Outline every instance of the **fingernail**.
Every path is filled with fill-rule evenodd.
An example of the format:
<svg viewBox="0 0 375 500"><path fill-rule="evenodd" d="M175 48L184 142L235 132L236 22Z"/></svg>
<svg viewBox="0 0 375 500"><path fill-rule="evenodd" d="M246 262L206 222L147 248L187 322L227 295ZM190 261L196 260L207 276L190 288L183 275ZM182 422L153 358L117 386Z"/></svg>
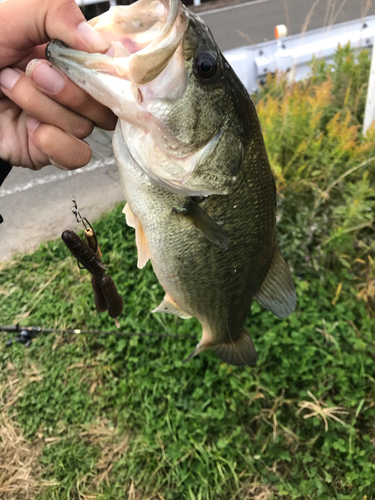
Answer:
<svg viewBox="0 0 375 500"><path fill-rule="evenodd" d="M11 68L4 68L0 73L0 85L4 87L5 89L10 90L11 90L20 77L22 75L19 73Z"/></svg>
<svg viewBox="0 0 375 500"><path fill-rule="evenodd" d="M34 132L41 123L41 122L35 119L36 118L29 117L26 123L26 125L27 129L32 133Z"/></svg>
<svg viewBox="0 0 375 500"><path fill-rule="evenodd" d="M49 157L50 164L62 170L69 170L68 168L62 165L54 160L53 160L50 158Z"/></svg>
<svg viewBox="0 0 375 500"><path fill-rule="evenodd" d="M26 75L31 77L32 80L40 87L44 89L48 92L54 94L58 93L63 87L65 83L65 76L62 74L49 63L45 61L37 60L31 60L26 69Z"/></svg>
<svg viewBox="0 0 375 500"><path fill-rule="evenodd" d="M109 49L111 46L110 42L104 39L100 33L94 29L91 25L84 21L77 25L77 30L81 37L97 51L102 52Z"/></svg>

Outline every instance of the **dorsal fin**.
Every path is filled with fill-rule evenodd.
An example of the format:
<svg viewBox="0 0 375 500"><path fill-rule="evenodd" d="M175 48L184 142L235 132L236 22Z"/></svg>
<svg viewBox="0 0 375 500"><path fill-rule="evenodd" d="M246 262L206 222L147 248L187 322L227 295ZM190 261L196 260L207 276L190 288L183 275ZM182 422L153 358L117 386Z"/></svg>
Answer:
<svg viewBox="0 0 375 500"><path fill-rule="evenodd" d="M141 269L145 266L149 259L150 258L148 246L145 234L142 226L137 216L133 213L128 204L126 204L123 210L126 218L126 222L128 226L135 228L135 233L136 243L138 254L138 258L137 267Z"/></svg>
<svg viewBox="0 0 375 500"><path fill-rule="evenodd" d="M275 254L267 274L255 296L260 301L261 305L272 312L281 319L289 315L294 311L296 304L296 295L293 280L289 269L283 258L282 254L278 248L276 248Z"/></svg>
<svg viewBox="0 0 375 500"><path fill-rule="evenodd" d="M152 312L164 313L173 314L183 319L188 319L192 317L192 316L187 313L180 308L179 307L174 300L170 297L168 293L167 293L162 301L157 308L155 308Z"/></svg>

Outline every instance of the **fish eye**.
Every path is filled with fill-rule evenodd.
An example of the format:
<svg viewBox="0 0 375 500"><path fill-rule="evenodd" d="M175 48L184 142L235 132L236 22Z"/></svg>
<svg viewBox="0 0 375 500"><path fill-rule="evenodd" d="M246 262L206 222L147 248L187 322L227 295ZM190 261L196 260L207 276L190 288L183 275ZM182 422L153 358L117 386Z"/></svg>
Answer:
<svg viewBox="0 0 375 500"><path fill-rule="evenodd" d="M212 79L217 73L218 69L218 63L216 58L213 54L209 52L204 52L206 53L201 53L195 58L193 68L194 73L200 78L206 80Z"/></svg>

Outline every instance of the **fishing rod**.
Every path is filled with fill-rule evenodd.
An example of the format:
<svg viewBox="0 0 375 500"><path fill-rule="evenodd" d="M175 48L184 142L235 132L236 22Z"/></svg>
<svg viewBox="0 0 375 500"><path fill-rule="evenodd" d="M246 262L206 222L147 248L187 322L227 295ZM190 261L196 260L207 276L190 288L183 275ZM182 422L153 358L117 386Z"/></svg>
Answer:
<svg viewBox="0 0 375 500"><path fill-rule="evenodd" d="M93 288L95 300L95 305L99 313L106 311L115 320L116 326L120 327L117 318L122 312L124 304L111 277L105 272L107 271L101 260L102 255L94 228L87 219L80 214L75 198L73 196L72 200L73 204L72 211L78 223L82 223L84 227L85 240L81 240L75 232L66 229L62 234L61 238L76 260L79 268L88 270L92 277L91 281ZM15 341L22 344L28 348L31 344L33 339L38 335L42 333L50 334L57 333L75 335L77 334L91 336L110 336L119 337L130 336L151 337L185 339L192 339L197 340L195 336L191 335L182 335L163 333L104 331L94 330L70 329L46 328L38 326L22 326L18 324L14 325L0 325L0 332L12 333L16 333L16 336L6 341L6 346L11 347Z"/></svg>
<svg viewBox="0 0 375 500"><path fill-rule="evenodd" d="M95 305L99 313L107 310L110 316L115 320L116 326L120 327L117 318L122 312L124 304L111 277L106 273L106 269L101 260L102 255L94 229L88 220L80 214L75 198L71 198L73 203L72 211L78 223L82 223L84 227L85 241L72 231L66 229L62 234L62 240L75 258L80 269L86 269L92 276L92 283L95 299ZM136 336L143 337L153 337L197 340L195 336L164 333L142 332L128 332L72 329L46 328L38 326L23 326L17 325L0 325L0 332L11 333L16 333L16 336L6 341L6 346L11 347L15 341L27 348L30 347L34 338L41 333L52 334L59 333L73 335L85 335L95 337L103 336L126 337ZM252 315L253 318L263 314L264 310Z"/></svg>
<svg viewBox="0 0 375 500"><path fill-rule="evenodd" d="M22 344L26 347L30 347L33 339L39 334L44 333L48 334L52 333L75 334L94 336L109 336L122 337L127 336L154 337L165 338L188 339L196 340L196 337L189 335L179 335L175 334L146 332L142 333L138 332L126 332L110 331L110 332L95 330L69 329L63 329L47 328L36 326L21 326L18 324L14 325L0 325L0 332L11 333L15 333L19 334L6 342L7 347L11 347L14 341Z"/></svg>

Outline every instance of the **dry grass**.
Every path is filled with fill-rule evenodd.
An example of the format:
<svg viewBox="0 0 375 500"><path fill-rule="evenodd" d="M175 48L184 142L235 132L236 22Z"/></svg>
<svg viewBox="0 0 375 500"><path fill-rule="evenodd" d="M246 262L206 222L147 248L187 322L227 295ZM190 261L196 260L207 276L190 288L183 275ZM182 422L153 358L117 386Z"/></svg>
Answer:
<svg viewBox="0 0 375 500"><path fill-rule="evenodd" d="M14 405L22 395L24 389L28 384L41 381L42 377L35 365L31 365L26 369L21 377L17 376L14 367L9 363L6 373L6 380L0 382L0 500L30 500L35 498L48 487L59 484L55 481L45 481L41 479L43 471L39 458L44 446L51 446L62 437L43 438L42 433L38 433L38 438L32 442L24 438L21 428L15 421ZM83 440L99 446L101 450L101 454L97 462L95 476L84 476L80 481L85 493L80 493L81 500L95 500L105 485L110 485L110 477L113 466L127 451L129 446L129 435L120 433L110 422L103 420L80 428L79 437ZM144 498L142 492L136 488L134 481L123 486L129 500L140 500ZM163 500L161 496L151 496L149 500ZM82 367L78 364L69 367L70 369ZM61 432L66 430L62 427Z"/></svg>
<svg viewBox="0 0 375 500"><path fill-rule="evenodd" d="M96 464L96 475L84 477L80 483L84 483L85 489L88 493L81 493L82 500L95 500L103 490L104 486L109 485L114 482L111 476L113 467L122 456L127 453L130 441L130 435L120 432L108 420L101 420L92 424L81 427L80 438L92 444L98 445L101 450L101 455ZM135 481L133 480L124 484L124 491L127 496L127 500L165 500L160 492L147 495L140 489L136 485ZM258 497L246 496L246 499L268 500L269 496Z"/></svg>
<svg viewBox="0 0 375 500"><path fill-rule="evenodd" d="M96 490L104 482L109 485L110 484L109 475L116 461L120 459L126 452L128 448L129 439L129 435L120 434L117 429L112 426L108 421L98 421L100 422L83 427L84 430L78 435L85 440L87 440L92 444L100 445L102 451L101 456L97 464L97 475L93 480L93 484Z"/></svg>
<svg viewBox="0 0 375 500"><path fill-rule="evenodd" d="M127 452L129 445L129 435L120 433L117 428L114 427L112 423L106 420L101 420L94 423L80 427L81 430L78 434L80 439L93 445L97 445L101 450L101 454L96 463L96 471L95 475L86 475L80 480L80 484L85 493L80 493L82 500L91 500L96 499L98 494L102 493L104 487L111 484L111 471L117 461ZM143 497L136 490L133 482L129 485L124 485L124 491L127 492L129 500L139 500Z"/></svg>
<svg viewBox="0 0 375 500"><path fill-rule="evenodd" d="M338 414L348 414L348 412L341 407L336 406L332 407L327 406L327 404L323 402L318 400L309 390L308 394L313 400L313 402L307 401L302 401L297 404L300 408L297 413L298 414L305 409L312 411L312 413L304 415L304 419L312 417L316 417L323 420L325 425L325 431L328 432L328 418L332 419L345 426L347 424L335 415Z"/></svg>
<svg viewBox="0 0 375 500"><path fill-rule="evenodd" d="M269 500L276 492L272 486L259 483L253 483L249 485L244 485L244 486L239 493L241 500Z"/></svg>
<svg viewBox="0 0 375 500"><path fill-rule="evenodd" d="M26 371L22 379L16 376L13 367L9 364L7 380L0 382L0 406L1 410L0 417L0 496L2 500L15 500L19 498L23 500L34 499L45 487L50 486L53 482L41 481L42 469L39 461L39 457L44 445L42 438L32 442L25 439L21 429L14 421L11 414L11 410L14 404L22 394L23 389L29 384L42 379L35 366Z"/></svg>
<svg viewBox="0 0 375 500"><path fill-rule="evenodd" d="M8 419L2 415L0 418L0 497L4 500L13 500L17 498L21 498L26 500L35 498L42 490L46 484L40 481L41 469L38 459L44 445L40 439L38 443L31 443L24 438L20 429L16 426L12 420Z"/></svg>
<svg viewBox="0 0 375 500"><path fill-rule="evenodd" d="M364 268L361 272L361 276L365 276L365 280L357 286L359 290L358 297L359 299L363 299L369 311L375 311L375 260L368 254L368 263L361 259L357 259L358 264L363 264Z"/></svg>

